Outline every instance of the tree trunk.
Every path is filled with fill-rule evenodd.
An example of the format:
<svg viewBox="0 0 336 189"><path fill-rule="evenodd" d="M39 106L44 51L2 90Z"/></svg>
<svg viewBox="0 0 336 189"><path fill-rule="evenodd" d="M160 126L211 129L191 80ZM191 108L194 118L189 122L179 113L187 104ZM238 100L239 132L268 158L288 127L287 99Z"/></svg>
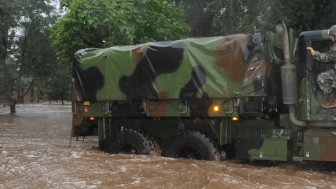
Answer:
<svg viewBox="0 0 336 189"><path fill-rule="evenodd" d="M229 26L228 24L229 31L230 33L234 33L234 7L233 2L234 4L233 0L229 0L229 5L228 9L229 8L228 12L229 16L228 18Z"/></svg>
<svg viewBox="0 0 336 189"><path fill-rule="evenodd" d="M16 104L14 103L10 103L10 114L15 114L16 112L16 106L15 108Z"/></svg>

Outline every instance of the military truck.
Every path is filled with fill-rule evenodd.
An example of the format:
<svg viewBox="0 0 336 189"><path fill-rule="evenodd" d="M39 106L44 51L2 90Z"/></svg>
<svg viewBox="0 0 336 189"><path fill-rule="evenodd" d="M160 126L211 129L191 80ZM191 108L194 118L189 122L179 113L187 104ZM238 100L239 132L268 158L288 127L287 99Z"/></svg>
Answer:
<svg viewBox="0 0 336 189"><path fill-rule="evenodd" d="M316 81L317 75L324 70L331 68L332 64L321 64L313 60L305 48L310 46L317 50L323 51L329 48L330 42L327 30L307 31L300 34L296 40L283 23L279 23L276 28L276 32L260 32L201 38L192 38L174 41L156 42L126 46L116 46L104 49L83 49L76 52L73 67L73 91L72 96L73 126L72 137L98 135L100 149L109 153L131 152L138 154L149 154L154 151L166 157L183 158L192 158L205 160L224 159L228 157L251 160L292 161L312 160L317 161L336 161L336 151L336 109L324 109L319 105L328 100L321 91Z"/></svg>

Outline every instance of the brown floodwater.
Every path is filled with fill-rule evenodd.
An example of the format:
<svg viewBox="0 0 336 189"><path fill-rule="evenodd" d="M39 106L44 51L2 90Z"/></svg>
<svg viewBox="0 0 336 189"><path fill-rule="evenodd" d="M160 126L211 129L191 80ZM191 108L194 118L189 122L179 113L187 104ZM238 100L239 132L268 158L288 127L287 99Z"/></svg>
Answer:
<svg viewBox="0 0 336 189"><path fill-rule="evenodd" d="M17 105L17 115L11 115L7 113L9 107L0 107L0 188L87 188L91 189L98 188L231 188L324 188L336 188L336 164L325 164L313 162L299 163L295 162L291 163L247 162L234 160L222 161L203 161L165 158L153 155L149 156L126 154L120 154L114 155L98 151L98 141L96 137L88 137L83 141L72 141L72 145L69 149L71 125L71 110L70 105L46 104L35 104Z"/></svg>

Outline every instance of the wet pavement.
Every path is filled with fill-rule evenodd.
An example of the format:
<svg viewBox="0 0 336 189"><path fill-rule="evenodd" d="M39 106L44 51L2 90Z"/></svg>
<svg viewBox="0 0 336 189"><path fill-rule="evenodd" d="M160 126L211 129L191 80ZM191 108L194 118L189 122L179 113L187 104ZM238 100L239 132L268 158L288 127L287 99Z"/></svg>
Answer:
<svg viewBox="0 0 336 189"><path fill-rule="evenodd" d="M0 107L0 188L93 188L217 188L309 188L336 188L336 164L308 163L280 163L274 164L267 162L250 163L236 160L222 161L201 161L166 158L158 156L148 156L123 154L111 155L98 150L98 141L96 137L89 137L82 141L72 141L72 145L69 149L69 143L71 127L71 110L70 105L46 104L35 104L17 105L17 115L8 115L8 107Z"/></svg>

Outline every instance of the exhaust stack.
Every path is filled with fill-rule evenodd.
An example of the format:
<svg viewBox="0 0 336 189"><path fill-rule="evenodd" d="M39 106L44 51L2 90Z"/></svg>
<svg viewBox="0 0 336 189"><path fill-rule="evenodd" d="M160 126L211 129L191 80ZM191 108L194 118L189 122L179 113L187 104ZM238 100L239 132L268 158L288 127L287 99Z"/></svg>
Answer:
<svg viewBox="0 0 336 189"><path fill-rule="evenodd" d="M296 69L295 65L292 64L290 60L290 54L288 36L288 32L286 27L284 23L282 22L281 22L276 25L276 30L278 35L282 38L284 57L284 64L281 68L282 91L283 97L283 103L287 105L289 113L290 119L296 126L301 126L303 127L308 126L308 123L300 120L296 118L296 114L295 107L298 101L298 83L297 78Z"/></svg>

